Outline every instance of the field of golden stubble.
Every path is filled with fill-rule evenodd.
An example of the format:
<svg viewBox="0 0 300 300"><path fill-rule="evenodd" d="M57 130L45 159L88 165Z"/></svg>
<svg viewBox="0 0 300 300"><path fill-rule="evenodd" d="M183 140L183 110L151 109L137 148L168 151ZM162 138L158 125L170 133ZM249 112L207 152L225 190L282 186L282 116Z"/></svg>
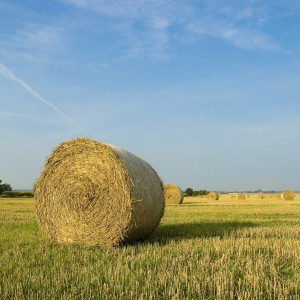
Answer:
<svg viewBox="0 0 300 300"><path fill-rule="evenodd" d="M186 197L182 205L167 206L164 217L156 232L143 241L111 248L93 247L78 245L59 245L49 241L40 230L35 218L33 199L0 199L0 299L300 299L300 198L298 194L294 201L285 201L274 198L259 199L253 195L242 201L227 195L222 195L218 201L210 201L202 197Z"/></svg>

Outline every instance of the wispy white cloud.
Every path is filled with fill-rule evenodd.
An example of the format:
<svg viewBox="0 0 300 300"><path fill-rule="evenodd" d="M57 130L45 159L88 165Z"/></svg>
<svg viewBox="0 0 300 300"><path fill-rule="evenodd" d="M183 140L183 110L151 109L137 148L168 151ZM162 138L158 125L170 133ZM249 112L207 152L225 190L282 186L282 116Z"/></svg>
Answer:
<svg viewBox="0 0 300 300"><path fill-rule="evenodd" d="M280 47L271 39L273 38L262 29L263 25L268 19L266 10L262 7L252 5L248 3L245 6L224 4L217 0L215 1L207 1L206 9L204 9L205 13L199 15L199 11L195 11L185 22L187 30L196 34L224 40L239 48L252 51L280 51Z"/></svg>
<svg viewBox="0 0 300 300"><path fill-rule="evenodd" d="M260 50L267 51L275 51L280 50L278 45L273 42L271 37L267 33L263 31L263 26L268 20L267 10L262 6L253 2L237 5L234 3L225 4L219 0L208 0L195 3L189 3L179 0L147 0L141 1L137 0L123 1L89 0L61 0L62 2L102 15L113 18L115 22L127 23L129 26L125 30L131 44L131 53L136 54L147 53L147 48L157 53L163 53L168 51L176 42L176 36L172 35L172 25L179 29L182 34L193 34L199 37L205 36L225 40L236 47L254 51ZM124 25L120 30L124 30ZM129 27L131 32L127 31ZM140 30L142 33L137 34Z"/></svg>
<svg viewBox="0 0 300 300"><path fill-rule="evenodd" d="M60 46L63 40L62 35L62 29L58 27L48 26L42 26L42 28L40 24L37 26L38 25L33 25L28 28L17 31L16 36L15 34L14 39L26 45L29 45L30 47L35 46L47 46L56 47Z"/></svg>
<svg viewBox="0 0 300 300"><path fill-rule="evenodd" d="M169 4L173 2L169 0L165 0L163 4L160 0L145 0L141 1L137 0L122 1L114 0L109 1L103 0L61 0L62 2L86 9L105 15L115 17L120 17L130 19L144 18L146 16L153 15L153 13L162 10L162 5L164 4L170 7Z"/></svg>
<svg viewBox="0 0 300 300"><path fill-rule="evenodd" d="M0 50L8 50L17 56L20 53L33 54L34 57L45 57L49 54L65 49L66 34L64 26L66 24L62 24L62 14L57 15L49 13L45 13L38 9L38 5L33 7L27 3L15 1L0 1L0 19Z"/></svg>
<svg viewBox="0 0 300 300"><path fill-rule="evenodd" d="M226 23L221 21L213 21L211 24L211 20L201 21L199 22L192 22L187 25L188 30L200 35L210 36L210 37L222 39L230 43L239 48L257 51L257 50L270 51L279 51L280 49L271 39L268 35L256 29L249 28Z"/></svg>
<svg viewBox="0 0 300 300"><path fill-rule="evenodd" d="M0 64L0 74L5 77L15 82L24 89L36 99L44 104L50 108L62 117L69 122L73 122L71 118L64 113L57 107L53 104L43 97L28 84L14 75L6 66L1 63Z"/></svg>
<svg viewBox="0 0 300 300"><path fill-rule="evenodd" d="M152 24L154 28L160 29L164 29L169 27L171 25L171 21L165 18L161 17L154 17L152 20Z"/></svg>
<svg viewBox="0 0 300 300"><path fill-rule="evenodd" d="M64 31L61 26L53 26L45 25L38 23L29 23L31 24L26 24L21 28L16 29L15 33L11 33L4 35L2 33L2 45L9 49L20 52L20 50L29 51L28 53L32 53L41 52L42 49L44 53L49 53L62 50L65 44L66 35Z"/></svg>

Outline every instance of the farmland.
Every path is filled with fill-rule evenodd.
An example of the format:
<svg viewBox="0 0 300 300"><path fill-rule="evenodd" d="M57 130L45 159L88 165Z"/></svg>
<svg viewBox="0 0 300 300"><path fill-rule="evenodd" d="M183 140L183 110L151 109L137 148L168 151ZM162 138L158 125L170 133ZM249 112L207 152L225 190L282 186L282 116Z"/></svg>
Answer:
<svg viewBox="0 0 300 300"><path fill-rule="evenodd" d="M242 201L228 195L222 197L217 201L210 201L205 198L195 197L186 197L182 205L167 206L162 222L153 235L143 241L112 248L91 247L78 245L58 245L47 240L36 222L33 199L0 199L0 299L300 299L300 198L298 194L294 201L285 201L269 197L262 199L252 196Z"/></svg>

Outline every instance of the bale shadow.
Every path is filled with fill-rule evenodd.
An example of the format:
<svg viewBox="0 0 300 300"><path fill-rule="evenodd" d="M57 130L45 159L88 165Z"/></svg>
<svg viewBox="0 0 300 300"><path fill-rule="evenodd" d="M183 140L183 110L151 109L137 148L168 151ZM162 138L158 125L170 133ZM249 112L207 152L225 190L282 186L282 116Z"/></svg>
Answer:
<svg viewBox="0 0 300 300"><path fill-rule="evenodd" d="M233 222L204 222L190 223L168 224L161 224L154 233L147 238L139 242L146 243L157 243L161 245L167 244L174 241L179 241L200 238L205 238L216 237L223 238L241 229L246 228L252 228L257 226L257 224L250 222L240 222L237 221Z"/></svg>

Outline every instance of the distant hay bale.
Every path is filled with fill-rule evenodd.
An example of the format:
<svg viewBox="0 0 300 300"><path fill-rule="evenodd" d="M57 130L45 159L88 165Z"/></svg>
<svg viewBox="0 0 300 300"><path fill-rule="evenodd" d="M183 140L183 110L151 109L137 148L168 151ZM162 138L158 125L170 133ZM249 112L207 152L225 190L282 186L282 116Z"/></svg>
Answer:
<svg viewBox="0 0 300 300"><path fill-rule="evenodd" d="M265 198L264 194L260 193L258 193L258 198L260 199L264 199Z"/></svg>
<svg viewBox="0 0 300 300"><path fill-rule="evenodd" d="M281 195L281 199L284 200L294 200L295 196L294 192L290 190L285 190Z"/></svg>
<svg viewBox="0 0 300 300"><path fill-rule="evenodd" d="M239 194L238 195L238 200L245 200L246 199L246 195L242 193L241 193Z"/></svg>
<svg viewBox="0 0 300 300"><path fill-rule="evenodd" d="M162 182L155 171L148 163L129 152L115 146L83 138L79 138L62 143L50 155L36 184L35 192L36 212L39 223L46 234L53 240L60 243L78 243L92 245L103 245L112 246L124 242L129 242L141 239L152 233L158 225L164 213L164 199Z"/></svg>
<svg viewBox="0 0 300 300"><path fill-rule="evenodd" d="M181 189L177 186L172 184L167 184L169 185L164 186L164 196L166 205L171 204L180 204L183 202L184 196L184 195Z"/></svg>
<svg viewBox="0 0 300 300"><path fill-rule="evenodd" d="M209 192L208 195L208 199L211 200L218 200L219 198L219 197L218 193L214 192Z"/></svg>

